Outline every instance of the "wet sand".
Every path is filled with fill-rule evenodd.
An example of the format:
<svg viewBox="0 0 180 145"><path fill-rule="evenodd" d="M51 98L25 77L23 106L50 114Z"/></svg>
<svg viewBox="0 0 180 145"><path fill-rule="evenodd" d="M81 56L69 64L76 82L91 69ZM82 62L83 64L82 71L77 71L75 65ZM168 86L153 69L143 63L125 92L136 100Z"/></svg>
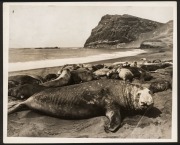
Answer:
<svg viewBox="0 0 180 145"><path fill-rule="evenodd" d="M74 137L81 138L115 138L138 139L170 139L172 135L171 136L172 118L172 90L169 90L153 94L154 102L154 107L146 112L144 115L139 115L135 114L130 116L126 116L122 121L122 125L118 131L114 133L106 133L103 126L108 121L106 117L102 116L89 119L79 120L66 120L52 117L37 113L33 111L28 110L15 113L8 116L8 132L7 130L8 137L55 137L62 138L66 137L70 138ZM172 51L165 52L161 52L157 51L155 52L149 52L147 56L147 54L142 54L135 56L121 58L103 61L95 62L92 63L110 63L120 61L126 61L131 62L136 61L140 62L140 58L145 57L150 60L156 59L167 60L172 59ZM8 75L27 74L35 74L39 75L44 76L49 73L56 73L60 67L53 67L49 68L45 68L16 72L12 72ZM147 87L151 82L157 79L164 79L171 80L170 76L165 74L153 73L154 78L150 81L144 83ZM16 101L14 98L9 97L9 102ZM135 79L134 83L139 83Z"/></svg>

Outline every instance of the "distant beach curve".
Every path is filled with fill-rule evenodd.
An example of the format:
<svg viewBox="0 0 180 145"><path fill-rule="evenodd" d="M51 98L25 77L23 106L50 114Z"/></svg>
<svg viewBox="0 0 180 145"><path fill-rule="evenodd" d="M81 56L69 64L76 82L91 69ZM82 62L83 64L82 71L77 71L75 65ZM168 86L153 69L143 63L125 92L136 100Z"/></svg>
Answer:
<svg viewBox="0 0 180 145"><path fill-rule="evenodd" d="M25 70L36 69L40 68L51 67L62 66L66 64L70 64L87 63L92 62L105 60L118 58L130 56L134 56L143 53L147 52L146 51L141 49L136 49L134 50L122 52L116 52L109 54L102 54L94 55L83 57L70 58L54 59L50 59L34 61L22 62L9 63L9 72Z"/></svg>

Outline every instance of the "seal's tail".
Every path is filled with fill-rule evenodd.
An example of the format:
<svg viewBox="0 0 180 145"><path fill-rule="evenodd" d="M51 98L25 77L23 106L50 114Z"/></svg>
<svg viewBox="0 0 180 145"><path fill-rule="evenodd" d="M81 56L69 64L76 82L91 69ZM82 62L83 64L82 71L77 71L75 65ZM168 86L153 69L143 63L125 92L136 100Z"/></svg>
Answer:
<svg viewBox="0 0 180 145"><path fill-rule="evenodd" d="M11 114L20 110L23 108L24 108L25 105L24 102L19 103L17 104L18 103L14 104L8 104L8 114Z"/></svg>

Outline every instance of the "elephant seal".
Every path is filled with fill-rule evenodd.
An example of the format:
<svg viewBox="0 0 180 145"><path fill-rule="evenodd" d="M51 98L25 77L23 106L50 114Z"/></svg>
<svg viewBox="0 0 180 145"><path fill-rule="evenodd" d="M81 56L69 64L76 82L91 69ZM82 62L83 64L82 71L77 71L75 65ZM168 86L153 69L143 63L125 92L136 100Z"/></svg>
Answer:
<svg viewBox="0 0 180 145"><path fill-rule="evenodd" d="M167 67L163 69L158 69L155 71L150 71L153 73L159 73L165 75L170 75L172 78L173 72L173 68L174 67L171 66Z"/></svg>
<svg viewBox="0 0 180 145"><path fill-rule="evenodd" d="M142 81L149 81L153 78L150 73L146 71L141 68L135 67L128 67L130 68L126 68L131 71L133 75L133 78L136 78L141 80Z"/></svg>
<svg viewBox="0 0 180 145"><path fill-rule="evenodd" d="M160 92L170 89L172 89L172 85L169 81L165 80L160 80L158 81L152 82L149 87L149 90L153 91L151 92L154 93Z"/></svg>
<svg viewBox="0 0 180 145"><path fill-rule="evenodd" d="M21 85L8 89L8 96L10 96L20 99L26 99L28 98L34 94L43 90L47 88L45 87L40 85L34 84L23 84L25 85Z"/></svg>
<svg viewBox="0 0 180 145"><path fill-rule="evenodd" d="M117 69L117 71L119 74L119 78L125 80L123 81L128 81L132 82L132 81L134 77L133 73L128 69L126 68L119 68L121 69Z"/></svg>
<svg viewBox="0 0 180 145"><path fill-rule="evenodd" d="M73 64L66 64L56 73L59 75L61 75L62 71L66 69L71 70L69 71L76 70L81 67L79 66L81 65Z"/></svg>
<svg viewBox="0 0 180 145"><path fill-rule="evenodd" d="M46 82L40 85L47 87L59 87L67 85L69 83L71 78L71 74L69 69L64 69L59 77L53 80Z"/></svg>
<svg viewBox="0 0 180 145"><path fill-rule="evenodd" d="M41 81L28 75L15 75L17 76L12 76L8 77L8 81L14 81L18 83L19 85L28 84L40 84L41 82Z"/></svg>
<svg viewBox="0 0 180 145"><path fill-rule="evenodd" d="M99 77L104 76L108 75L106 74L111 70L107 68L101 68L103 69L99 69L92 73L94 74L94 75Z"/></svg>
<svg viewBox="0 0 180 145"><path fill-rule="evenodd" d="M106 73L107 77L107 78L112 79L119 79L119 75L117 71L117 69L112 69L110 70Z"/></svg>
<svg viewBox="0 0 180 145"><path fill-rule="evenodd" d="M93 71L95 71L99 69L102 69L104 66L104 64L94 64L92 67Z"/></svg>
<svg viewBox="0 0 180 145"><path fill-rule="evenodd" d="M82 68L80 69L79 69L71 71L71 83L74 84L85 82L93 80L93 73L91 71L84 69L86 68Z"/></svg>
<svg viewBox="0 0 180 145"><path fill-rule="evenodd" d="M155 70L165 68L171 66L173 65L170 63L147 63L149 64L145 64L141 65L141 68L147 71L157 71Z"/></svg>
<svg viewBox="0 0 180 145"><path fill-rule="evenodd" d="M47 74L44 78L44 82L46 82L56 79L58 76L55 74L50 73L52 74Z"/></svg>
<svg viewBox="0 0 180 145"><path fill-rule="evenodd" d="M127 83L117 80L94 80L96 81L84 82L86 83L55 88L51 88L47 89L35 94L23 102L15 105L8 108L8 114L10 114L21 110L22 108L27 107L30 109L45 113L49 115L65 119L85 119L93 117L105 115L109 120L108 126L105 126L105 130L114 132L120 127L121 123L121 111L125 110L129 112L140 110L145 110L153 105L153 99L149 89L140 87L142 86Z"/></svg>

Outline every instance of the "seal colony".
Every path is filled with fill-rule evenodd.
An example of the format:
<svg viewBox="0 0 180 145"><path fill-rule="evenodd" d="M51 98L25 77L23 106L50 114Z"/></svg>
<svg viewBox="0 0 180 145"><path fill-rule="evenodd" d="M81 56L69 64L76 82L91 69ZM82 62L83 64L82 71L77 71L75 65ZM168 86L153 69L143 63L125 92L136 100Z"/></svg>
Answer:
<svg viewBox="0 0 180 145"><path fill-rule="evenodd" d="M107 65L101 64L92 65L90 64L80 64L66 65L59 70L54 76L53 74L54 79L46 79L42 80L40 76L24 75L13 76L9 77L8 86L8 95L25 100L21 103L12 105L8 108L8 114L20 111L25 107L32 110L44 113L48 115L64 119L85 119L98 116L106 116L109 120L109 124L104 127L107 132L111 131L112 132L116 131L121 125L122 119L122 111L131 112L140 110L144 111L153 106L153 99L152 94L157 92L166 90L172 88L167 81L163 81L154 83L148 88L143 87L139 85L131 83L134 79L138 79L141 81L148 81L152 79L151 72L146 70L141 67L137 67L137 61L133 66L128 64L128 62L119 62ZM155 66L153 70L166 67L165 66L169 67L169 63L160 62L160 64L155 63ZM151 69L153 67L153 63L150 62ZM142 67L146 68L144 62Z"/></svg>

